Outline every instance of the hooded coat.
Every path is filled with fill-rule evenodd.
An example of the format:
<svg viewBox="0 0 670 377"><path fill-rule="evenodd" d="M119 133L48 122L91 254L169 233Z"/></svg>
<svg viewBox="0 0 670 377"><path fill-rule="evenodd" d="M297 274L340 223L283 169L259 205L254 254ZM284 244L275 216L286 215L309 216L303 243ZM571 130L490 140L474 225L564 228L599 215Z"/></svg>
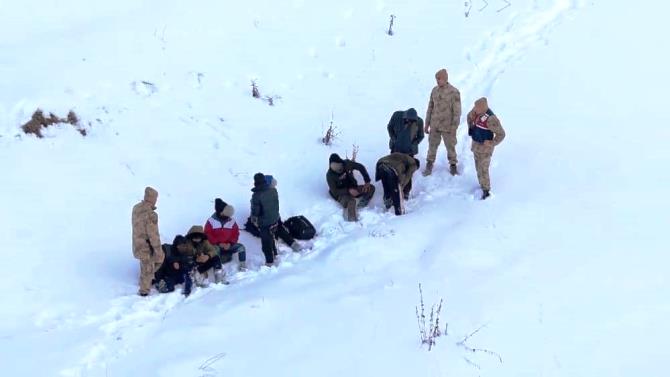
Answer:
<svg viewBox="0 0 670 377"><path fill-rule="evenodd" d="M132 212L132 236L133 254L136 259L149 259L156 251L161 252L161 246L160 237L158 229L158 216L155 211L158 194L156 190L150 187L145 188L144 200L134 206Z"/></svg>
<svg viewBox="0 0 670 377"><path fill-rule="evenodd" d="M392 153L396 152L414 155L418 154L418 145L424 138L424 122L417 114L415 109L411 108L406 111L398 111L394 112L387 126L387 130L389 135L389 148Z"/></svg>
<svg viewBox="0 0 670 377"><path fill-rule="evenodd" d="M196 257L200 255L205 254L212 258L218 255L218 250L208 240L207 236L204 232L203 227L198 225L193 225L189 230L186 237L190 242L193 248ZM193 242L193 238L198 238L198 237L202 239L202 241L198 243Z"/></svg>
<svg viewBox="0 0 670 377"><path fill-rule="evenodd" d="M280 217L279 212L279 208L278 193L276 189L266 182L265 176L258 172L254 178L254 187L251 191L253 192L251 200L251 216L256 219L259 228L268 227L277 223Z"/></svg>

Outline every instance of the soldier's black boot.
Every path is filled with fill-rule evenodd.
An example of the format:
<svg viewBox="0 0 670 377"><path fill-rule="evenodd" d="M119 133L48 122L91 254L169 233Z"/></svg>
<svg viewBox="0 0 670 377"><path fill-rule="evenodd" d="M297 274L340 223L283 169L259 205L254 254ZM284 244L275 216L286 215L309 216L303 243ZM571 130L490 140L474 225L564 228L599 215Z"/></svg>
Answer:
<svg viewBox="0 0 670 377"><path fill-rule="evenodd" d="M487 199L490 195L490 191L488 190L483 190L483 191L482 195L481 200L483 200Z"/></svg>
<svg viewBox="0 0 670 377"><path fill-rule="evenodd" d="M453 176L458 175L458 171L457 166L456 164L450 164L450 174Z"/></svg>

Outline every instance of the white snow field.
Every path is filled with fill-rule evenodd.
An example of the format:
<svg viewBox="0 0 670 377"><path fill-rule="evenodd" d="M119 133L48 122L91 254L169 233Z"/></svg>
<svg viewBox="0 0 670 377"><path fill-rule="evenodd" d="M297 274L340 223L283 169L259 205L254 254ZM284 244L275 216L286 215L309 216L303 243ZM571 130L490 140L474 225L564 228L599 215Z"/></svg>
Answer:
<svg viewBox="0 0 670 377"><path fill-rule="evenodd" d="M0 376L569 376L668 376L670 323L668 233L670 171L668 96L667 2L559 0L377 1L176 1L1 0L0 5L0 257ZM507 138L495 151L491 171L494 196L481 202L465 125L459 129L459 176L450 177L443 146L433 176L416 175L407 215L398 217L383 210L381 187L358 223L344 223L341 210L327 193L325 178L329 153L351 154L353 144L359 145L358 158L373 175L376 160L387 153L386 124L393 111L415 107L423 118L436 70L447 67L451 83L461 90L464 115L477 97L486 96L507 131ZM131 253L130 212L148 184L159 190L158 213L163 243L208 219L216 196L235 206L239 225L248 217L252 175L258 171L277 177L282 217L303 214L316 225L319 234L300 255L283 245L278 268L264 268L260 241L243 232L242 241L248 248L250 271L236 274L234 263L227 267L231 284L199 288L186 299L178 292L142 298L136 295L139 265ZM440 322L448 330L430 351L420 342L416 314L421 283L426 307L444 299ZM63 116L73 109L88 127L84 138L69 124L47 129L43 138L23 134L20 128L37 108ZM341 134L330 148L319 142L331 118ZM250 82L255 79L263 96L275 96L274 105L251 97ZM395 16L393 37L386 34L391 14ZM419 146L424 164L427 140Z"/></svg>

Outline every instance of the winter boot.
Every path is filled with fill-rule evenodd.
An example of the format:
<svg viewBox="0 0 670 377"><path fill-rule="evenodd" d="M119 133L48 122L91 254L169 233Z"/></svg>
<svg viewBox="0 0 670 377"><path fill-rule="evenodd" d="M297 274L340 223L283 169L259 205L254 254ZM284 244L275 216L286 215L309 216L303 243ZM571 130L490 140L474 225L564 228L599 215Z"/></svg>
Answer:
<svg viewBox="0 0 670 377"><path fill-rule="evenodd" d="M290 246L293 251L294 252L298 252L302 251L302 248L300 244L296 241L294 241Z"/></svg>
<svg viewBox="0 0 670 377"><path fill-rule="evenodd" d="M244 272L242 271L247 271L246 261L240 261L238 267L238 271Z"/></svg>
<svg viewBox="0 0 670 377"><path fill-rule="evenodd" d="M168 289L168 285L165 280L161 279L156 285L156 287L159 293L167 293L171 291Z"/></svg>
<svg viewBox="0 0 670 377"><path fill-rule="evenodd" d="M391 208L393 205L393 201L389 196L388 198L384 198L384 205L387 210Z"/></svg>
<svg viewBox="0 0 670 377"><path fill-rule="evenodd" d="M490 191L488 190L483 190L483 191L482 195L481 200L483 200L487 199L490 195Z"/></svg>
<svg viewBox="0 0 670 377"><path fill-rule="evenodd" d="M206 273L201 273L197 271L194 274L194 281L197 287L205 287L207 286L206 279Z"/></svg>
<svg viewBox="0 0 670 377"><path fill-rule="evenodd" d="M344 208L344 217L345 221L354 222L358 221L356 201L354 200L350 200L346 208Z"/></svg>
<svg viewBox="0 0 670 377"><path fill-rule="evenodd" d="M434 166L434 162L430 161L427 161L426 167L424 171L422 172L423 176L428 176L432 174L433 166Z"/></svg>
<svg viewBox="0 0 670 377"><path fill-rule="evenodd" d="M364 197L363 198L357 199L357 208L362 208L366 207L369 203L370 202L370 198Z"/></svg>
<svg viewBox="0 0 670 377"><path fill-rule="evenodd" d="M222 284L220 283L227 284L229 283L225 280L225 273L223 269L218 269L214 271L215 284Z"/></svg>
<svg viewBox="0 0 670 377"><path fill-rule="evenodd" d="M265 263L265 266L269 268L273 267L275 265L272 263Z"/></svg>
<svg viewBox="0 0 670 377"><path fill-rule="evenodd" d="M456 164L450 164L450 174L453 176L458 175L458 171L457 166Z"/></svg>

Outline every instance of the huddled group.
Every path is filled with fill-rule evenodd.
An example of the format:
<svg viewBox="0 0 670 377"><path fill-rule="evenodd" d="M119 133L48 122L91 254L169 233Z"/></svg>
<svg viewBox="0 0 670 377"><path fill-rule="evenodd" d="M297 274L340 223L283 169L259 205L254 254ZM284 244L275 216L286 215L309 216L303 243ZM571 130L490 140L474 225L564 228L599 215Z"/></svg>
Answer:
<svg viewBox="0 0 670 377"><path fill-rule="evenodd" d="M223 267L237 256L239 271L246 271L246 248L238 242L240 231L234 216L234 208L219 198L215 198L215 210L203 226L193 225L185 236L177 235L171 244L161 244L158 229L158 217L155 211L158 193L154 188L146 187L143 201L134 206L132 214L133 234L133 254L140 262L140 296L148 295L153 284L161 292L172 292L177 284L183 284L183 294L190 294L193 284L204 286L211 282L227 284ZM456 149L458 128L461 116L460 92L449 83L446 69L441 69L435 75L437 84L430 95L425 124L413 108L393 113L387 127L390 153L377 161L374 180L382 182L385 209L393 207L396 215L404 215L404 202L410 198L413 173L420 169L420 162L416 157L419 144L427 133L429 146L423 176L432 175L438 148L443 140L446 147L450 174L459 175ZM280 218L277 182L271 175L256 173L253 178L250 218L245 225L246 230L261 238L261 246L268 268L276 265L277 247L275 238L280 238L298 253L302 247L292 236ZM358 221L358 209L367 206L376 191L366 167L352 159L343 159L334 152L329 158L329 165L326 177L330 195L343 207L345 221ZM494 148L504 140L505 133L498 118L489 107L486 98L479 98L466 117L478 179L482 190L481 200L490 196L489 166ZM354 170L362 175L364 181L361 186L355 177Z"/></svg>

